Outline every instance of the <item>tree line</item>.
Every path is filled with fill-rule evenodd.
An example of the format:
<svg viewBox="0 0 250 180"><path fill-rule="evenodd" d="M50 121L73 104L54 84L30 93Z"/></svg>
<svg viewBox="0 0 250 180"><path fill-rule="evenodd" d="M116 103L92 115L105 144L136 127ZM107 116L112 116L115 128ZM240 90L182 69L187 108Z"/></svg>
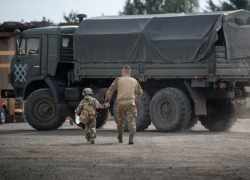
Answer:
<svg viewBox="0 0 250 180"><path fill-rule="evenodd" d="M241 9L250 10L250 0L235 0L221 1L220 0L219 5L217 5L212 1L214 0L208 0L207 3L208 4L207 9L210 11L227 11Z"/></svg>
<svg viewBox="0 0 250 180"><path fill-rule="evenodd" d="M125 5L123 11L119 12L119 15L133 15L154 14L178 13L185 12L185 1L183 0L126 0ZM250 0L221 0L217 3L213 2L216 0L207 0L207 4L205 8L201 10L205 12L211 11L209 12L218 11L227 11L241 9L250 10ZM72 10L69 14L63 14L64 21L67 23L78 23L77 12L76 10L76 12ZM199 0L189 0L189 12L198 12L200 7L199 4ZM53 23L53 21L44 17L42 19L43 22L48 22Z"/></svg>
<svg viewBox="0 0 250 180"><path fill-rule="evenodd" d="M185 1L183 0L126 0L126 1L123 12L120 12L120 14L129 15L150 14L159 14L172 13L176 13L185 12ZM210 11L227 11L241 9L250 10L250 0L220 0L219 2L215 3L214 4L214 0L207 0L206 10L205 8L201 10L205 12ZM189 0L189 12L198 12L199 10L199 0Z"/></svg>

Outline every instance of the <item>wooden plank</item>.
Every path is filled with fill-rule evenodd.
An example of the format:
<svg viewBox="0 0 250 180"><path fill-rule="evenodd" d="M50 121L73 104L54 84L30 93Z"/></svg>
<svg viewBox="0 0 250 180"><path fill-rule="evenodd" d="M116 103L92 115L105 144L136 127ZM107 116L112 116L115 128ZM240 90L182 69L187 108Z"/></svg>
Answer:
<svg viewBox="0 0 250 180"><path fill-rule="evenodd" d="M17 113L22 114L24 112L23 109L16 109L15 108L14 113Z"/></svg>
<svg viewBox="0 0 250 180"><path fill-rule="evenodd" d="M9 68L10 66L10 64L0 64L0 68Z"/></svg>
<svg viewBox="0 0 250 180"><path fill-rule="evenodd" d="M15 51L0 51L0 55L14 55L15 53Z"/></svg>
<svg viewBox="0 0 250 180"><path fill-rule="evenodd" d="M16 35L12 32L0 32L0 37L11 37Z"/></svg>
<svg viewBox="0 0 250 180"><path fill-rule="evenodd" d="M14 102L15 104L15 99L14 98L10 98L10 102L9 100L10 104L10 107L9 105L10 109L10 115L14 115L14 111L15 107Z"/></svg>

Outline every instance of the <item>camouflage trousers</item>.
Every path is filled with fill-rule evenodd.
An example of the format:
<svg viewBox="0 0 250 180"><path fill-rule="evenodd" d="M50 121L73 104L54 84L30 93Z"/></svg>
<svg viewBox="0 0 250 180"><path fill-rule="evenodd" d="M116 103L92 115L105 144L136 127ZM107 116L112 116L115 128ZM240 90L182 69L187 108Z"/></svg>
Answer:
<svg viewBox="0 0 250 180"><path fill-rule="evenodd" d="M84 123L85 127L85 135L86 139L90 139L92 134L94 136L96 137L96 117L94 115L90 115L89 121L86 123Z"/></svg>
<svg viewBox="0 0 250 180"><path fill-rule="evenodd" d="M118 134L122 134L124 130L124 124L126 118L128 122L129 133L130 132L135 132L136 130L136 125L135 121L137 117L137 109L136 105L132 104L117 104L116 110L117 114L118 121L117 124L117 128Z"/></svg>

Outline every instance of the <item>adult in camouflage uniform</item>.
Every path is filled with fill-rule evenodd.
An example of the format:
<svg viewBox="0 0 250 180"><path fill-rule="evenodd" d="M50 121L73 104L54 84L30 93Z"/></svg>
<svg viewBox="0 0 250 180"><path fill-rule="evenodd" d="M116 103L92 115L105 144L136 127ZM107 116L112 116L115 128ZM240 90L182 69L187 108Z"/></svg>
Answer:
<svg viewBox="0 0 250 180"><path fill-rule="evenodd" d="M91 142L91 144L93 144L95 143L94 139L96 138L96 109L102 109L106 108L105 105L100 104L96 99L92 97L93 93L92 89L88 88L86 88L83 90L83 94L84 98L80 103L75 111L76 115L80 116L80 122L82 122L85 126L85 136L87 140L87 142Z"/></svg>
<svg viewBox="0 0 250 180"><path fill-rule="evenodd" d="M134 134L136 130L136 126L135 121L137 117L137 109L135 103L136 102L141 98L143 92L141 87L137 80L133 78L130 76L131 72L131 68L128 66L124 66L122 70L122 74L123 76L116 79L114 81L111 85L106 94L105 101L105 105L110 107L109 103L114 92L116 90L118 91L117 96L117 106L116 108L118 120L117 124L118 138L119 143L123 143L123 139L122 135L124 130L124 122L127 118L129 129L130 134L129 139L129 144L134 144ZM136 95L135 97L135 93L136 91Z"/></svg>

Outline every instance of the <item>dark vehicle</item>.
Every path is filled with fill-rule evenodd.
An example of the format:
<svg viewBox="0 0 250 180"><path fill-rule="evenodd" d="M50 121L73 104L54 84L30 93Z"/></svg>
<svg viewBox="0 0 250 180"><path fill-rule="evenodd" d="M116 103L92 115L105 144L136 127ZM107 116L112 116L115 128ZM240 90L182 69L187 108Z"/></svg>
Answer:
<svg viewBox="0 0 250 180"><path fill-rule="evenodd" d="M16 53L11 62L11 71L9 78L14 90L14 97L22 97L26 100L25 113L26 118L30 125L38 130L51 130L56 129L62 125L66 116L74 116L74 111L81 99L81 92L83 88L90 87L94 90L95 98L103 103L107 89L115 78L121 75L121 69L125 64L132 67L132 76L138 79L144 91L142 99L137 103L138 113L136 124L138 131L146 129L152 122L159 131L166 132L180 131L191 128L200 120L203 126L212 131L224 131L230 129L236 121L238 115L245 113L246 98L250 94L244 88L250 85L250 50L250 12L243 10L238 11L209 13L132 16L102 17L83 19L80 14L80 27L49 27L26 30L20 34L16 31L19 37ZM109 119L109 110L99 111L96 127L100 127ZM116 104L114 96L112 102L114 116ZM7 94L3 90L2 94Z"/></svg>
<svg viewBox="0 0 250 180"><path fill-rule="evenodd" d="M4 124L6 121L7 107L7 100L3 98L0 98L0 124Z"/></svg>

